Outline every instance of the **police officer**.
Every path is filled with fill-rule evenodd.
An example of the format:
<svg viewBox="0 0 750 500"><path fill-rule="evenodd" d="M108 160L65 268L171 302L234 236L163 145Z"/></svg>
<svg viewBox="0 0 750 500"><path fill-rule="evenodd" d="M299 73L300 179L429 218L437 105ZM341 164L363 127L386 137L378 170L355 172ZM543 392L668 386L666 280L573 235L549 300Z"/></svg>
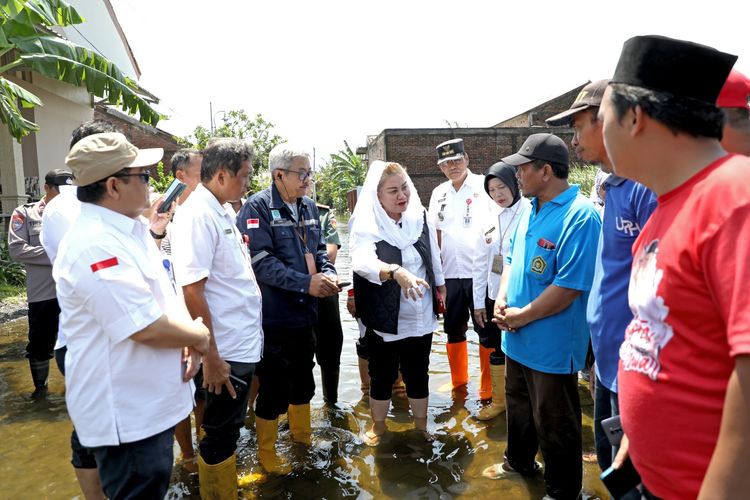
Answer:
<svg viewBox="0 0 750 500"><path fill-rule="evenodd" d="M324 401L329 404L337 403L340 363L343 341L343 332L341 324L339 304L337 295L332 295L318 300L318 321L314 327L316 343L315 350L315 357L321 369L321 377ZM327 254L331 264L335 264L338 250L341 246L340 239L336 228L337 222L332 209L326 205L315 203L318 210L322 237L326 245Z"/></svg>
<svg viewBox="0 0 750 500"><path fill-rule="evenodd" d="M256 194L245 203L237 217L237 223L241 232L248 236L253 264L263 297L263 318L264 342L263 357L258 367L259 390L255 411L260 463L267 472L284 473L289 468L280 463L275 452L279 415L288 412L289 428L294 441L309 445L311 437L310 404L315 388L313 373L314 336L313 327L317 321L318 299L338 294L336 270L328 258L321 234L318 210L313 200L305 196L312 174L309 153L285 143L275 147L269 154L269 167L273 179L270 187Z"/></svg>
<svg viewBox="0 0 750 500"><path fill-rule="evenodd" d="M46 396L50 360L53 356L53 350L57 337L60 310L56 296L55 283L52 277L52 264L40 242L43 211L48 203L59 194L59 186L73 183L71 173L61 169L55 169L46 174L44 188L45 194L40 201L23 205L15 209L12 216L8 235L9 251L11 258L24 264L26 270L29 330L28 334L29 342L26 349L35 390L32 394L32 398L40 398Z"/></svg>

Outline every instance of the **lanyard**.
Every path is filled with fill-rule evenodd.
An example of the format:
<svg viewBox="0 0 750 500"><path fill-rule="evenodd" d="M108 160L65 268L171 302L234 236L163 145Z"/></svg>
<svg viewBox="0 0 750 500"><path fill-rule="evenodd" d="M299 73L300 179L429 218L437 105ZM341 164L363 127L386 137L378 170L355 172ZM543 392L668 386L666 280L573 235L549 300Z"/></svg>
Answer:
<svg viewBox="0 0 750 500"><path fill-rule="evenodd" d="M502 245L504 241L505 236L508 230L511 226L520 208L520 203L517 203L516 208L509 222L504 231L502 229L501 218L501 214L498 214L498 227L501 229L500 246L502 252Z"/></svg>
<svg viewBox="0 0 750 500"><path fill-rule="evenodd" d="M298 218L297 225L293 227L294 232L299 238L302 243L304 252L309 254L309 250L306 243L307 239L307 231L304 225L304 218L302 212L304 205L298 207Z"/></svg>

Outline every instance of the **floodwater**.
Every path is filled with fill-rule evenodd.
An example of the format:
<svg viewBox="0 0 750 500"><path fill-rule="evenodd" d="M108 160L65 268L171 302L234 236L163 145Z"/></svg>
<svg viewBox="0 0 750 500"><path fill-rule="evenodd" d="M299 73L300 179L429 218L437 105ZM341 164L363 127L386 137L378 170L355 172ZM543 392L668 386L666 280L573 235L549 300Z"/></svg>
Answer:
<svg viewBox="0 0 750 500"><path fill-rule="evenodd" d="M414 433L407 400L394 396L388 420L389 432L378 447L370 448L361 441L361 434L371 424L367 398L362 396L354 344L359 334L356 324L345 310L345 294L340 295L345 340L342 357L339 402L335 408L325 408L319 388L312 402L312 446L308 449L291 442L286 423L282 422L277 449L293 466L293 472L285 477L265 478L240 492L240 498L364 499L379 498L442 499L487 497L526 500L540 499L546 493L542 478L495 481L482 478L483 467L501 461L506 442L506 423L503 415L490 422L480 422L474 418L481 406L477 396L479 371L478 346L475 334L470 340L469 348L471 381L466 390L459 393L439 389L450 381L444 334L440 331L434 336L430 368L430 400L428 427L437 439L428 444ZM33 388L24 354L27 327L25 319L0 326L0 444L0 498L44 498L57 499L82 498L70 461L70 425L64 403L64 381L53 363L50 372L49 395L45 401L31 401L28 397ZM598 477L599 469L595 462L592 423L593 403L586 387L579 385L583 409L584 499L609 498ZM255 457L256 445L254 431L243 429L238 444L238 473L248 474L262 471ZM190 474L176 465L167 499L199 498L197 474ZM341 228L343 247L339 253L337 268L343 280L351 281L345 228ZM316 382L320 388L319 371L316 366ZM175 444L175 457L180 451Z"/></svg>

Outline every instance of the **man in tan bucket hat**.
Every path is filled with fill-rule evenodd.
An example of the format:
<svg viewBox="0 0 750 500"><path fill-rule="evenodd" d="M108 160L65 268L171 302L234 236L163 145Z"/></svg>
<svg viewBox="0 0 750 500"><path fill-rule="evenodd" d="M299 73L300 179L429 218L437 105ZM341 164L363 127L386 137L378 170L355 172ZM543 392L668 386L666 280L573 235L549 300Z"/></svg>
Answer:
<svg viewBox="0 0 750 500"><path fill-rule="evenodd" d="M208 332L201 319L191 320L171 281L168 267L150 237L147 222L140 214L149 206L148 187L149 171L144 168L161 160L162 149L137 149L121 133L102 133L88 136L77 143L67 155L66 164L73 174L81 203L81 213L60 246L53 270L61 311L61 325L67 331L66 380L66 403L81 443L94 451L104 492L110 498L138 497L162 498L168 489L173 460L172 447L174 426L192 410L192 392L189 381L197 369L198 356L208 348Z"/></svg>

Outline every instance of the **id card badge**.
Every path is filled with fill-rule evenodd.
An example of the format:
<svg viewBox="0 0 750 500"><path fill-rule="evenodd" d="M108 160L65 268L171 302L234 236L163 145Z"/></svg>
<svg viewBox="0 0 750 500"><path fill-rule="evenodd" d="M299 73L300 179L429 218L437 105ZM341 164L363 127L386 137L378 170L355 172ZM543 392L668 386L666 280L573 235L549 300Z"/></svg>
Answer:
<svg viewBox="0 0 750 500"><path fill-rule="evenodd" d="M502 274L504 264L503 261L503 256L500 254L493 256L491 271L496 274Z"/></svg>
<svg viewBox="0 0 750 500"><path fill-rule="evenodd" d="M317 270L315 260L313 254L308 251L304 254L309 274L313 275L317 273Z"/></svg>
<svg viewBox="0 0 750 500"><path fill-rule="evenodd" d="M471 222L472 218L469 216L463 218L463 226L464 228L468 228L471 227Z"/></svg>

